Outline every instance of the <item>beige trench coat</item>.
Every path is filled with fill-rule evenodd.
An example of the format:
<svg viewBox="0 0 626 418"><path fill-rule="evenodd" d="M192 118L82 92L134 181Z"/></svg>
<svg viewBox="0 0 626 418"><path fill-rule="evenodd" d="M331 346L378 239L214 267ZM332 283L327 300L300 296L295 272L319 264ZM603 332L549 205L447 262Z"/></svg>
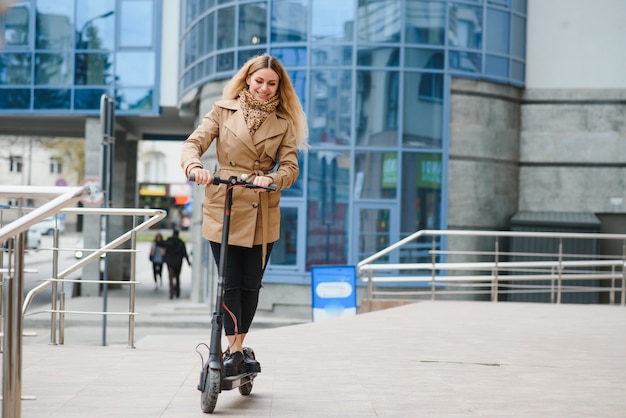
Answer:
<svg viewBox="0 0 626 418"><path fill-rule="evenodd" d="M239 101L235 99L216 102L213 107L193 133L183 142L181 156L181 166L187 178L194 168L203 167L200 159L215 139L218 168L213 175L222 178L247 174L250 182L257 175L264 175L272 178L277 187L276 192L264 192L258 193L253 190L240 187L234 187L229 236L229 244L246 247L278 241L280 233L280 191L291 186L297 179L299 171L295 134L285 118L275 112L271 114L259 128L253 137L251 137L241 110ZM203 236L210 241L221 242L226 185L206 185L203 209Z"/></svg>

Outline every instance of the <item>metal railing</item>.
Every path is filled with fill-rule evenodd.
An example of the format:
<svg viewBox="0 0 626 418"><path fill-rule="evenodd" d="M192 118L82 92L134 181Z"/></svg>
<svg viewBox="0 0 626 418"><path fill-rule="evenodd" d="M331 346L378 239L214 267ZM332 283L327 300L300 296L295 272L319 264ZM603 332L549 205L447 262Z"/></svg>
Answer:
<svg viewBox="0 0 626 418"><path fill-rule="evenodd" d="M367 300L386 298L398 300L417 300L427 298L488 298L494 302L517 295L548 294L551 303L562 303L564 294L608 294L608 303L614 304L618 293L620 306L626 305L626 234L573 233L516 231L421 230L357 263L357 271L361 280L367 283ZM585 240L596 243L604 240L617 240L621 249L621 254L580 253L565 252L564 243L571 243L577 240ZM430 250L424 253L430 260L423 262L386 262L395 252L412 245L418 240L425 241L429 236L431 240ZM547 240L554 244L554 251L502 251L503 242L514 239ZM460 242L464 237L470 239L474 245L478 239L491 249L485 251L467 250L473 246ZM448 242L448 248L444 251L438 250L441 240L455 239L455 244ZM598 248L595 244L589 248Z"/></svg>
<svg viewBox="0 0 626 418"><path fill-rule="evenodd" d="M65 314L100 315L128 315L128 346L134 349L134 320L136 315L135 306L136 285L140 283L136 281L136 236L162 220L166 214L165 210L157 209L107 208L66 208L60 212L88 215L115 216L132 216L134 226L129 230L101 247L90 250L85 248L91 253L59 273L55 267L51 278L32 289L26 296L23 307L23 315L30 315L46 313L51 314L51 344L64 344L65 320ZM129 308L128 312L102 311L87 311L65 310L65 300L64 283L85 283L104 284L101 280L68 279L71 274L91 263L98 262L102 256L114 251L119 252L127 252L131 253L130 266L130 280L106 280L106 285L129 285ZM52 288L51 308L28 313L28 310L34 298L49 288ZM58 259L60 251L68 248L59 248L58 235L56 235L53 250L52 266L58 266ZM118 249L123 243L131 241L130 249ZM145 218L143 222L136 224L139 217Z"/></svg>
<svg viewBox="0 0 626 418"><path fill-rule="evenodd" d="M62 208L72 205L90 193L89 188L77 187L43 187L21 186L0 186L0 197L21 198L42 198L51 199L49 202L34 210L21 216L12 222L0 228L0 244L4 249L5 243L13 256L8 258L8 265L5 269L2 253L0 253L0 279L2 295L2 303L1 310L3 318L3 371L2 416L6 418L17 418L21 417L22 381L22 345L23 323L22 308L23 304L25 235L28 228L34 224L57 212Z"/></svg>

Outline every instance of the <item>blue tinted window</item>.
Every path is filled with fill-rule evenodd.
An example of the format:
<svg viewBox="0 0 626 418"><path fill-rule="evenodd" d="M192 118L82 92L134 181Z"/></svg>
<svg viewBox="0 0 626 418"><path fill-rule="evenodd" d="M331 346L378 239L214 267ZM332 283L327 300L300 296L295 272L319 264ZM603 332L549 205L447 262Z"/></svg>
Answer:
<svg viewBox="0 0 626 418"><path fill-rule="evenodd" d="M32 55L29 53L5 53L0 55L0 85L30 85L32 82L31 70L32 72Z"/></svg>
<svg viewBox="0 0 626 418"><path fill-rule="evenodd" d="M313 66L335 65L344 66L348 66L352 64L352 47L346 46L322 46L313 46L311 56Z"/></svg>
<svg viewBox="0 0 626 418"><path fill-rule="evenodd" d="M114 48L115 34L115 0L82 0L76 3L76 49L106 49L110 50Z"/></svg>
<svg viewBox="0 0 626 418"><path fill-rule="evenodd" d="M487 31L486 48L488 52L507 54L509 53L510 26L509 19L509 13L492 9L487 9Z"/></svg>
<svg viewBox="0 0 626 418"><path fill-rule="evenodd" d="M71 49L74 44L74 0L59 0L51 1L39 0L36 4L37 17L36 20L36 49L51 49L56 50Z"/></svg>
<svg viewBox="0 0 626 418"><path fill-rule="evenodd" d="M121 7L120 26L120 47L148 47L152 46L153 19L152 0L122 0Z"/></svg>
<svg viewBox="0 0 626 418"><path fill-rule="evenodd" d="M111 55L107 53L77 53L75 63L75 84L80 85L103 85L110 82L113 68L113 65Z"/></svg>
<svg viewBox="0 0 626 418"><path fill-rule="evenodd" d="M526 48L526 27L525 20L519 16L513 15L511 18L511 26L512 24L511 33L512 38L511 51L511 56L524 59Z"/></svg>
<svg viewBox="0 0 626 418"><path fill-rule="evenodd" d="M457 4L450 7L449 18L448 35L449 41L449 45L454 47L478 49L482 48L483 11L482 7L478 7L466 6L461 4Z"/></svg>
<svg viewBox="0 0 626 418"><path fill-rule="evenodd" d="M307 37L308 17L307 0L275 0L272 2L271 27L271 40L274 42L291 42L306 41Z"/></svg>
<svg viewBox="0 0 626 418"><path fill-rule="evenodd" d="M468 72L473 73L480 73L482 70L482 55L478 53L474 53L462 51L455 51L451 50L449 53L449 66L451 70L458 71Z"/></svg>
<svg viewBox="0 0 626 418"><path fill-rule="evenodd" d="M51 85L62 86L71 85L73 80L73 62L71 53L42 53L36 54L35 61L35 84L40 85Z"/></svg>
<svg viewBox="0 0 626 418"><path fill-rule="evenodd" d="M118 90L116 96L116 106L118 109L131 111L150 110L153 108L153 90L150 88L123 88Z"/></svg>
<svg viewBox="0 0 626 418"><path fill-rule="evenodd" d="M407 0L406 7L405 43L414 43L436 45L443 45L445 41L445 22L446 4L441 2L426 1L420 0Z"/></svg>
<svg viewBox="0 0 626 418"><path fill-rule="evenodd" d="M398 87L398 73L394 71L357 71L357 79L356 106L357 110L356 119L356 137L357 145L374 146L397 146L397 125L398 109L397 99L399 94Z"/></svg>
<svg viewBox="0 0 626 418"><path fill-rule="evenodd" d="M234 57L234 53L232 52L217 55L216 62L216 71L219 72L230 71L234 70L234 63L235 65Z"/></svg>
<svg viewBox="0 0 626 418"><path fill-rule="evenodd" d="M71 89L35 89L34 94L34 109L70 109L71 105Z"/></svg>
<svg viewBox="0 0 626 418"><path fill-rule="evenodd" d="M307 57L306 48L302 47L298 48L275 48L271 49L271 54L277 58L281 61L283 65L288 66L305 66L307 63Z"/></svg>
<svg viewBox="0 0 626 418"><path fill-rule="evenodd" d="M255 56L261 55L262 54L266 52L266 51L265 47L261 49L256 49L239 51L238 56L238 68L244 65L247 60Z"/></svg>
<svg viewBox="0 0 626 418"><path fill-rule="evenodd" d="M414 68L418 68L443 69L445 64L444 59L444 54L443 50L431 49L427 49L407 48L405 54L405 67Z"/></svg>
<svg viewBox="0 0 626 418"><path fill-rule="evenodd" d="M217 17L217 48L221 49L234 47L235 43L235 7L227 7L229 8L219 9Z"/></svg>
<svg viewBox="0 0 626 418"><path fill-rule="evenodd" d="M0 89L0 109L29 109L31 105L31 89Z"/></svg>
<svg viewBox="0 0 626 418"><path fill-rule="evenodd" d="M400 48L390 47L360 47L357 52L357 65L362 66L387 67L397 67L399 63Z"/></svg>
<svg viewBox="0 0 626 418"><path fill-rule="evenodd" d="M30 5L25 3L23 4L18 4L13 7L8 9L4 17L4 21L0 23L4 23L4 42L7 47L16 46L29 46L30 42L30 24L31 20L30 15Z"/></svg>
<svg viewBox="0 0 626 418"><path fill-rule="evenodd" d="M145 52L118 52L116 62L116 75L118 85L125 86L151 86L155 84L155 56L154 52L149 51Z"/></svg>
<svg viewBox="0 0 626 418"><path fill-rule="evenodd" d="M101 95L108 93L106 89L76 89L74 93L74 108L78 110L100 110Z"/></svg>
<svg viewBox="0 0 626 418"><path fill-rule="evenodd" d="M254 3L242 5L239 8L239 46L245 46L263 44L267 43L267 8L265 2L261 3Z"/></svg>
<svg viewBox="0 0 626 418"><path fill-rule="evenodd" d="M357 29L358 39L370 42L396 42L400 41L400 37L402 16L402 2L399 0L359 0L358 3Z"/></svg>
<svg viewBox="0 0 626 418"><path fill-rule="evenodd" d="M316 0L311 3L311 11L312 21L311 36L313 41L350 41L353 39L354 19L354 0L344 0L340 1L334 0Z"/></svg>
<svg viewBox="0 0 626 418"><path fill-rule="evenodd" d="M404 115L403 136L402 140L405 147L436 149L442 147L443 105L443 73L405 73L404 88Z"/></svg>
<svg viewBox="0 0 626 418"><path fill-rule="evenodd" d="M307 99L306 90L306 71L288 71L288 73L294 88L301 102L303 109L306 109L306 97Z"/></svg>
<svg viewBox="0 0 626 418"><path fill-rule="evenodd" d="M309 131L309 143L316 144L351 145L351 136L352 92L352 72L344 70L311 71L310 91L309 95L311 102L308 114L310 122Z"/></svg>
<svg viewBox="0 0 626 418"><path fill-rule="evenodd" d="M499 77L504 77L508 78L509 74L509 59L495 56L487 55L485 59L485 72L487 75L491 75Z"/></svg>

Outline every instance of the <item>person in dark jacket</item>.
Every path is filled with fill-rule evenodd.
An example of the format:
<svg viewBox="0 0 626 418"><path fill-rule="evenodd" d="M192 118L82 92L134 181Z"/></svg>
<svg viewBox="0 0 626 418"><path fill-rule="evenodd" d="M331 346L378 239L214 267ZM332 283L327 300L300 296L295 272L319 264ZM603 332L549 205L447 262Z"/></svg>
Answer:
<svg viewBox="0 0 626 418"><path fill-rule="evenodd" d="M179 230L173 230L172 236L165 240L164 246L165 248L164 261L167 265L169 278L169 298L171 299L180 297L180 275L182 267L183 259L185 259L190 267L191 263L188 256L185 243L179 238Z"/></svg>

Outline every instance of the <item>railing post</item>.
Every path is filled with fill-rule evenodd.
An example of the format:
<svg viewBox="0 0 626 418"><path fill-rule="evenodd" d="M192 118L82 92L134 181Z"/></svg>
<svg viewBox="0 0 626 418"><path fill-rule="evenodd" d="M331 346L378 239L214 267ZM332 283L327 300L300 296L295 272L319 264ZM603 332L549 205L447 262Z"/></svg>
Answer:
<svg viewBox="0 0 626 418"><path fill-rule="evenodd" d="M562 238L560 238L559 241L558 265L558 272L557 293L557 304L561 304L562 282L562 271L563 253Z"/></svg>
<svg viewBox="0 0 626 418"><path fill-rule="evenodd" d="M494 266L492 284L492 301L497 303L498 299L498 272L499 250L499 242L497 236L495 242Z"/></svg>
<svg viewBox="0 0 626 418"><path fill-rule="evenodd" d="M4 348L3 361L3 397L2 406L3 418L21 418L22 350L22 342L23 322L22 311L23 297L25 236L26 232L22 232L17 237L17 241L13 240L16 244L13 249L13 253L15 261L13 269L9 261L9 273L3 284L6 288L3 295L5 308L4 325L5 337L3 341Z"/></svg>
<svg viewBox="0 0 626 418"><path fill-rule="evenodd" d="M54 279L52 283L51 307L50 342L51 345L57 345L57 310L58 288L58 265L59 243L59 230L55 228L53 239L52 262L52 276Z"/></svg>
<svg viewBox="0 0 626 418"><path fill-rule="evenodd" d="M136 234L136 215L131 218L133 219L132 223L133 227L131 235L130 270L130 278L129 301L129 327L128 344L129 348L135 348L134 343L135 319L136 276L136 241L137 243Z"/></svg>
<svg viewBox="0 0 626 418"><path fill-rule="evenodd" d="M435 300L436 282L436 275L435 271L436 259L436 240L434 235L433 235L431 247L431 261L432 265L431 272L431 300L433 301Z"/></svg>

